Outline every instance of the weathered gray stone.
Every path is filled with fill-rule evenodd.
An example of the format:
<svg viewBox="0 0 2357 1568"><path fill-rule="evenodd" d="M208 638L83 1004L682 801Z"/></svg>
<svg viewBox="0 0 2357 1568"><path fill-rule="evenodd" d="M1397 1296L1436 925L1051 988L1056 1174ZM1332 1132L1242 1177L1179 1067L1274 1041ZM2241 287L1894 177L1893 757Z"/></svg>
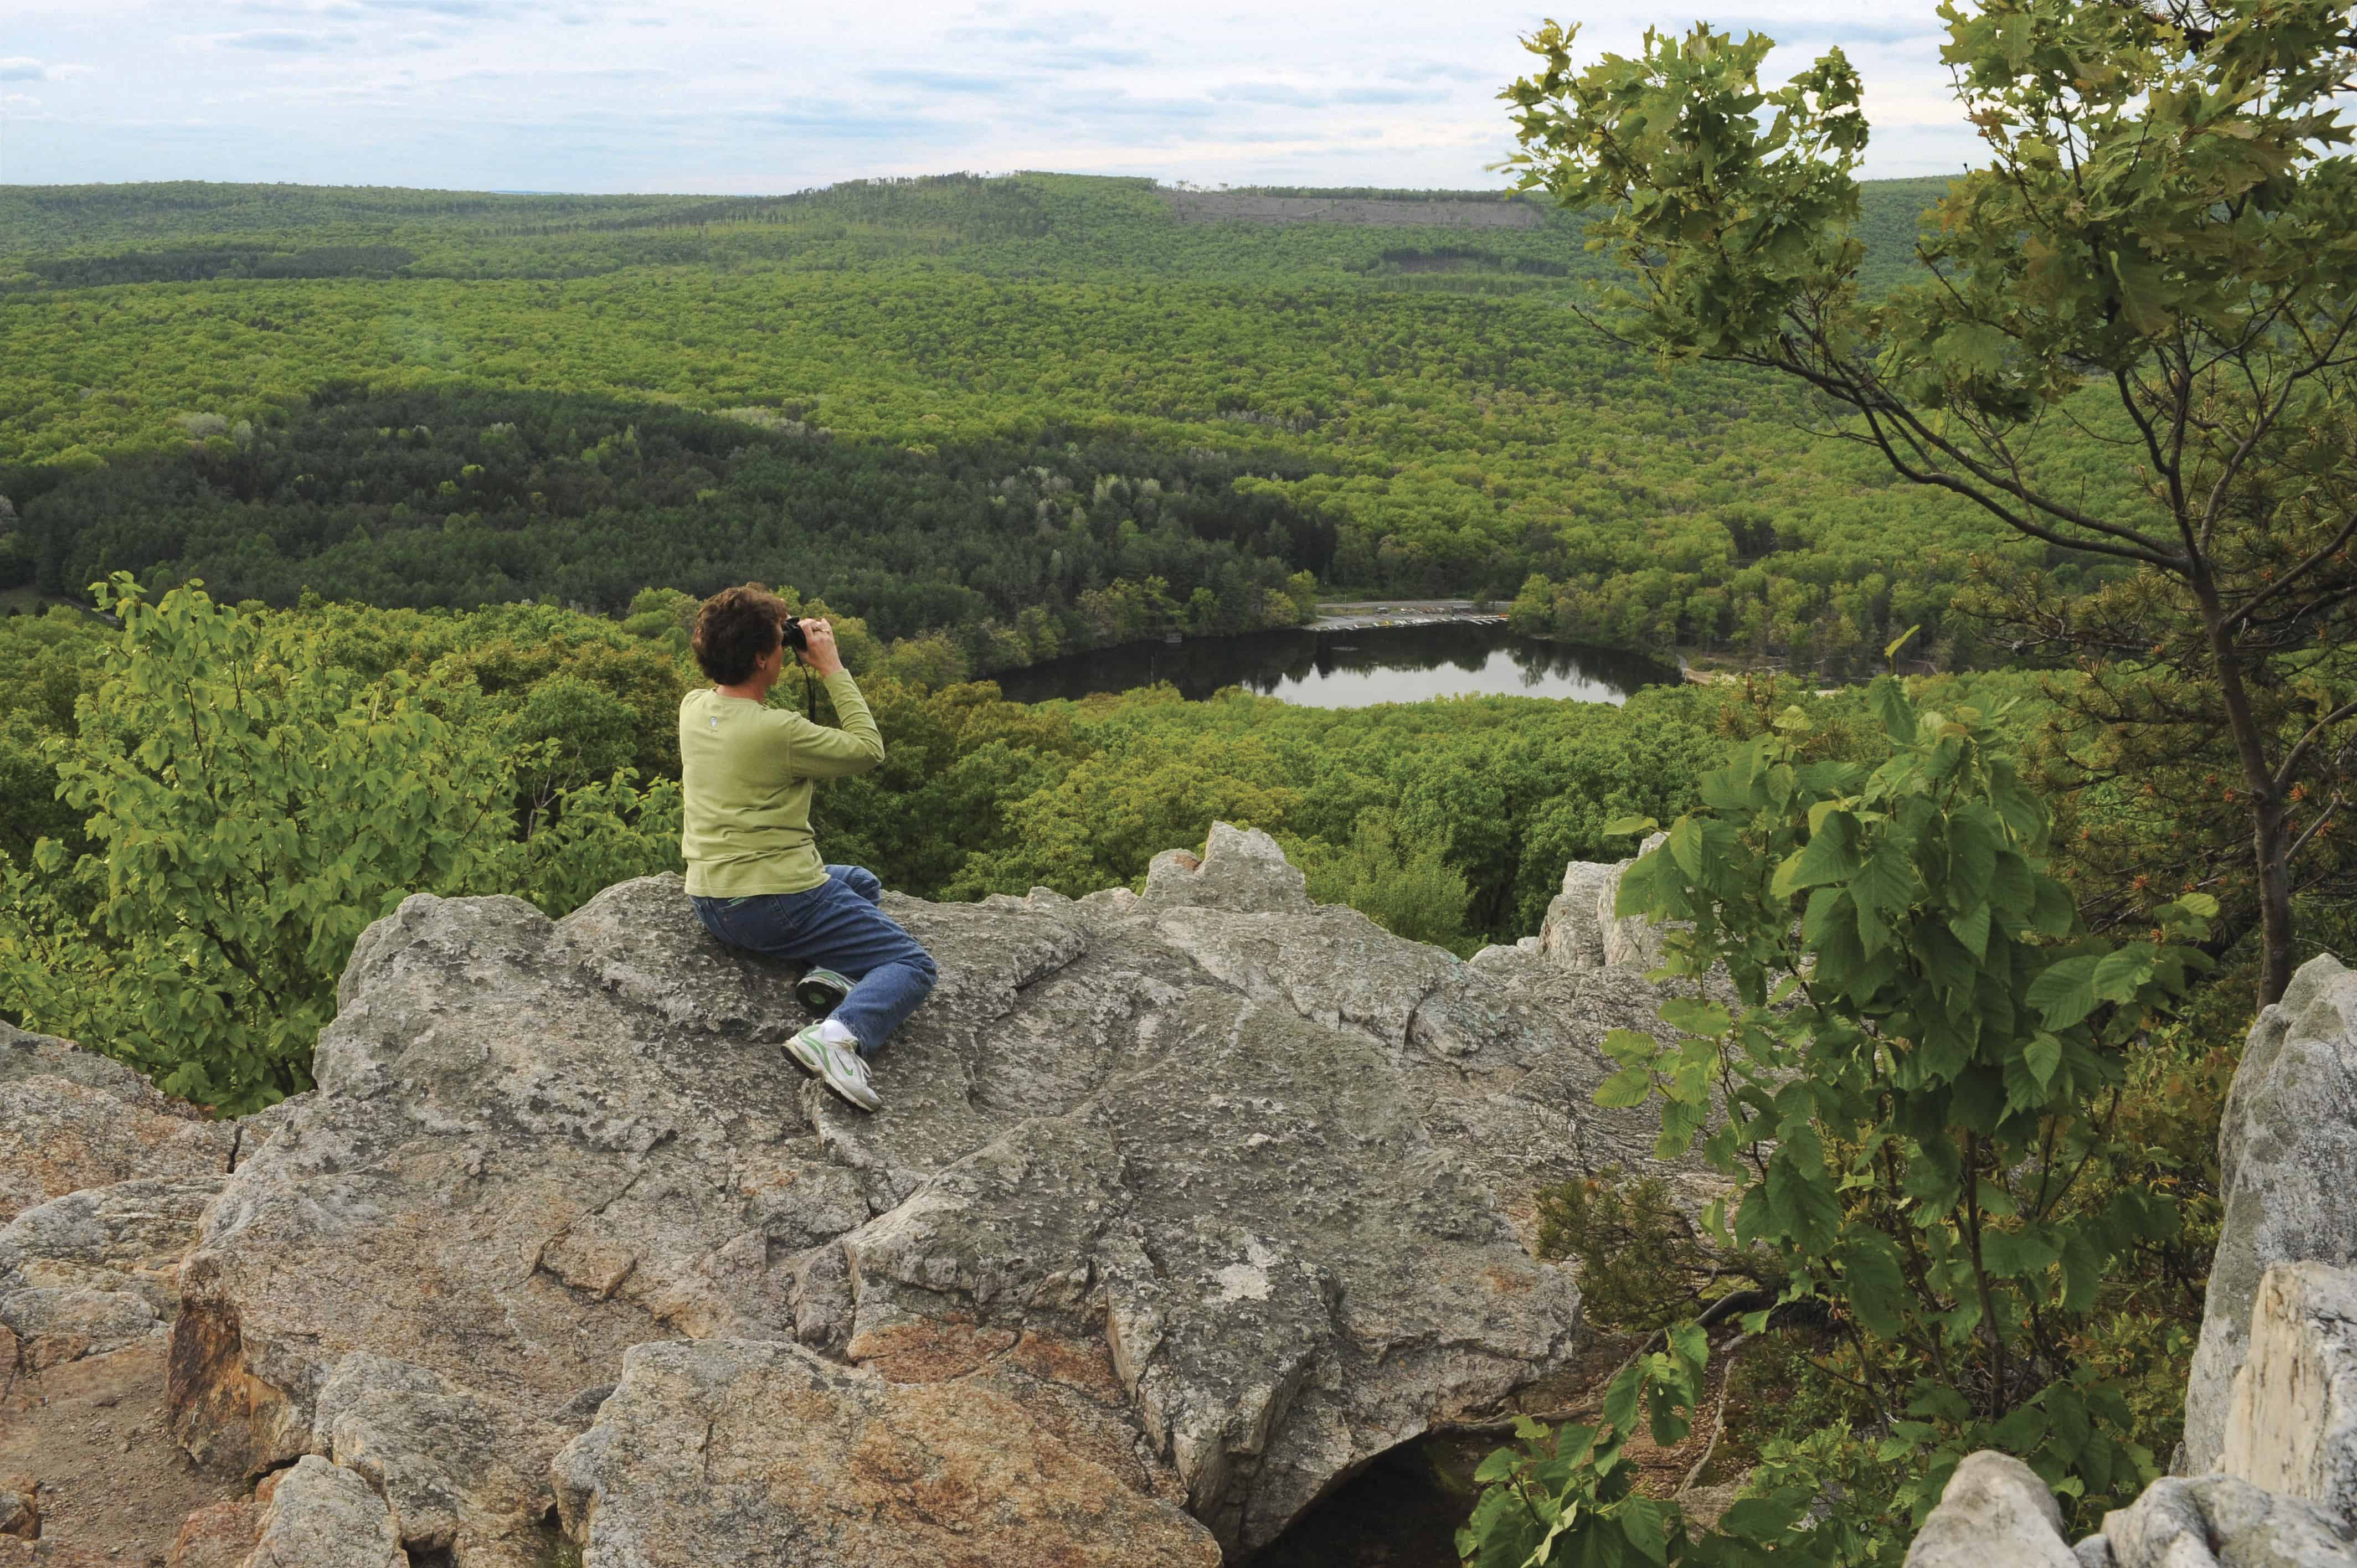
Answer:
<svg viewBox="0 0 2357 1568"><path fill-rule="evenodd" d="M1596 1112L1586 1092L1614 1069L1594 1047L1609 1028L1650 1025L1659 994L1630 971L1553 971L1539 983L1511 983L1308 899L1266 837L1221 827L1196 869L1166 858L1147 890L939 906L887 898L942 964L937 993L876 1066L886 1110L864 1117L802 1079L779 1048L801 1020L787 970L723 949L697 926L673 877L621 884L559 923L515 899L411 899L361 937L317 1057L319 1088L228 1181L182 1273L171 1395L176 1433L200 1460L257 1471L320 1448L360 1467L385 1454L384 1484L414 1542L452 1541L459 1567L550 1498L468 1486L467 1455L506 1453L517 1471L587 1418L620 1423L613 1398L581 1402L619 1378L632 1346L679 1337L801 1345L898 1383L985 1391L1140 1496L1181 1503L1232 1552L1259 1546L1352 1468L1436 1425L1493 1414L1520 1389L1569 1367L1582 1337L1570 1279L1519 1244L1538 1185L1643 1159L1652 1131L1642 1112ZM398 1377L361 1377L378 1404L342 1401L359 1355L406 1364ZM340 1424L363 1406L393 1439Z"/></svg>
<svg viewBox="0 0 2357 1568"><path fill-rule="evenodd" d="M1027 1405L973 1380L902 1383L831 1362L801 1345L717 1338L644 1344L627 1353L621 1381L588 1431L561 1452L554 1467L558 1507L568 1534L583 1545L585 1568L672 1564L737 1568L791 1562L800 1568L1215 1568L1218 1545L1174 1500L1138 1489L1120 1469L1097 1464Z"/></svg>
<svg viewBox="0 0 2357 1568"><path fill-rule="evenodd" d="M2234 1377L2245 1359L2253 1306L2264 1272L2275 1263L2314 1262L2344 1266L2357 1262L2357 1207L2348 1200L2357 1185L2357 978L2330 956L2319 956L2298 970L2281 1002L2265 1012L2254 1028L2228 1097L2220 1134L2223 1219L2187 1394L2183 1467L2193 1474L2212 1468L2222 1452Z"/></svg>
<svg viewBox="0 0 2357 1568"><path fill-rule="evenodd" d="M1160 907L1209 906L1234 911L1260 913L1303 910L1312 908L1306 890L1306 875L1286 861L1280 847L1265 833L1214 822L1201 857L1185 850L1165 851L1151 861L1143 898Z"/></svg>
<svg viewBox="0 0 2357 1568"><path fill-rule="evenodd" d="M1558 968L1592 969L1605 965L1604 922L1611 918L1611 904L1626 863L1609 864L1574 861L1567 865L1558 895L1549 904L1538 940L1541 952Z"/></svg>
<svg viewBox="0 0 2357 1568"><path fill-rule="evenodd" d="M2270 1267L2264 1275L2254 1305L2247 1359L2235 1378L2221 1463L2221 1470L2266 1489L2316 1502L2348 1532L2357 1533L2357 1271L2310 1262Z"/></svg>
<svg viewBox="0 0 2357 1568"><path fill-rule="evenodd" d="M2115 1568L2347 1568L2357 1560L2347 1539L2316 1504L2262 1490L2234 1477L2207 1476L2196 1478L2168 1477L2153 1484L2130 1508L2106 1514L2102 1533Z"/></svg>
<svg viewBox="0 0 2357 1568"><path fill-rule="evenodd" d="M1598 882L1596 918L1602 963L1609 967L1628 967L1643 972L1659 965L1666 953L1665 934L1668 929L1641 916L1619 917L1616 912L1620 875L1632 861L1620 864L1609 882ZM1667 833L1658 832L1647 837L1640 846L1639 856L1649 854L1667 842Z"/></svg>
<svg viewBox="0 0 2357 1568"><path fill-rule="evenodd" d="M1991 1451L1969 1454L1957 1467L1907 1553L1906 1568L2078 1568L2081 1561L2062 1538L2060 1505L2036 1473L2017 1458Z"/></svg>
<svg viewBox="0 0 2357 1568"><path fill-rule="evenodd" d="M19 1082L37 1078L58 1078L83 1087L104 1090L126 1100L161 1109L172 1104L134 1069L59 1037L27 1031L0 1021L0 1084Z"/></svg>
<svg viewBox="0 0 2357 1568"><path fill-rule="evenodd" d="M131 1069L50 1036L32 1035L0 1023L0 1222L50 1198L89 1188L137 1178L207 1176L227 1174L239 1138L236 1124L206 1120L198 1111L159 1094Z"/></svg>
<svg viewBox="0 0 2357 1568"><path fill-rule="evenodd" d="M478 1396L430 1368L358 1351L344 1358L322 1386L312 1409L314 1452L362 1477L385 1500L403 1547L413 1550L448 1549L470 1568L490 1564L533 1568L544 1551L535 1522L544 1509L548 1464L572 1433L564 1426L521 1418L498 1419Z"/></svg>
<svg viewBox="0 0 2357 1568"><path fill-rule="evenodd" d="M0 1230L0 1331L15 1340L14 1366L27 1373L118 1350L165 1332L178 1310L177 1273L179 1259L196 1239L200 1213L227 1177L222 1175L126 1181L79 1191L27 1208Z"/></svg>
<svg viewBox="0 0 2357 1568"><path fill-rule="evenodd" d="M18 1342L15 1363L21 1371L35 1371L124 1348L166 1330L156 1312L135 1294L84 1289L19 1288L0 1296L0 1325Z"/></svg>
<svg viewBox="0 0 2357 1568"><path fill-rule="evenodd" d="M227 1178L226 1175L135 1180L86 1189L29 1208L0 1230L0 1301L20 1289L83 1290L127 1294L146 1304L154 1319L167 1323L178 1311L177 1273L180 1258L195 1241L202 1211Z"/></svg>
<svg viewBox="0 0 2357 1568"><path fill-rule="evenodd" d="M244 1568L410 1568L408 1556L402 1549L385 1503L359 1475L315 1456L304 1456L278 1483L263 1518L259 1537Z"/></svg>

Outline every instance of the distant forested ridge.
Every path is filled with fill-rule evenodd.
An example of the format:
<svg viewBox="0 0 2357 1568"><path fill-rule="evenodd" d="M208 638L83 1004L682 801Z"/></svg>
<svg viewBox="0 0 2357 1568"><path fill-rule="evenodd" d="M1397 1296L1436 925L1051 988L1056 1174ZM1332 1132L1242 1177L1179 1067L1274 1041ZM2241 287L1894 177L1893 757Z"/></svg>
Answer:
<svg viewBox="0 0 2357 1568"><path fill-rule="evenodd" d="M1814 413L1789 389L1727 370L1690 369L1675 379L1587 331L1566 306L1598 272L1577 217L1536 205L1527 225L1426 228L1398 220L1500 193L1260 192L1386 209L1377 222L1208 220L1149 181L1025 175L859 182L788 198L606 198L203 185L0 188L0 485L22 520L0 542L0 578L69 596L114 568L287 605L300 595L460 607L535 596L616 613L641 588L773 578L859 610L893 636L953 631L994 668L1019 650L996 632L1029 608L1070 648L1090 624L1222 629L1281 623L1273 594L1307 571L1321 591L1469 595L1511 603L1523 629L1620 646L1789 652L1832 671L1855 667L1911 624L1936 658L1969 657L1973 628L1946 609L1974 553L2025 550L1961 504L1895 483L1864 455L1810 436ZM1939 181L1871 185L1861 226L1877 288L1905 272L1915 218ZM1082 605L1090 593L1133 597L1122 617ZM2072 481L2110 494L2126 477L2100 472Z"/></svg>

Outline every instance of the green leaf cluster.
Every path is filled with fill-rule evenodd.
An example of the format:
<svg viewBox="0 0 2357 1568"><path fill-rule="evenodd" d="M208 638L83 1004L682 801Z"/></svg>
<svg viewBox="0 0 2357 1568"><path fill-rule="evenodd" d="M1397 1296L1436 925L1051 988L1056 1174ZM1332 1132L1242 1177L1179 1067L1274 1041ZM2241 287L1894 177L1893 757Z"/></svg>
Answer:
<svg viewBox="0 0 2357 1568"><path fill-rule="evenodd" d="M1696 1148L1730 1186L1704 1220L1716 1249L1762 1260L1752 1275L1782 1278L1781 1306L1813 1304L1833 1324L1862 1395L1886 1425L1875 1458L1907 1478L1896 1500L1919 1520L1964 1453L1992 1446L2021 1455L2066 1498L2122 1499L2155 1473L2153 1455L2134 1440L2126 1397L2084 1358L2083 1332L2109 1272L2133 1250L2174 1233L2176 1206L2158 1191L2100 1179L2136 1157L2117 1124L2128 1052L2210 964L2194 947L2216 905L2197 894L2152 912L2158 940L2112 943L2087 935L2068 890L2049 871L2049 810L2023 779L1990 717L1975 708L1920 709L1889 676L1867 693L1889 745L1879 764L1812 757L1810 718L1795 708L1700 779L1700 800L1622 875L1616 912L1667 923L1663 978L1694 987L1663 1004L1658 1032L1615 1031L1604 1047L1622 1066L1594 1095L1606 1107L1660 1101L1663 1159ZM1748 1505L1695 1559L1738 1561L1772 1544L1837 1562L1872 1552L1853 1519L1805 1525L1804 1515L1846 1438L1764 1454ZM1628 833L1653 826L1633 817L1611 824Z"/></svg>
<svg viewBox="0 0 2357 1568"><path fill-rule="evenodd" d="M42 741L56 793L81 820L72 838L44 836L0 866L0 1004L32 1026L85 1040L142 1069L169 1093L231 1111L246 1111L309 1087L311 1046L335 1013L335 983L361 930L412 892L522 891L561 911L614 879L676 864L679 805L675 783L637 790L627 768L604 779L536 792L521 830L514 816L522 779L545 773L555 740L513 745L512 726L485 714L480 687L445 663L421 678L396 669L371 679L333 658L299 623L219 604L194 585L151 601L124 575L102 593L121 628L105 640L92 687L75 701L73 727Z"/></svg>
<svg viewBox="0 0 2357 1568"><path fill-rule="evenodd" d="M1663 1348L1641 1353L1612 1378L1595 1425L1570 1423L1552 1428L1523 1416L1513 1423L1517 1443L1491 1454L1477 1469L1474 1479L1485 1488L1458 1541L1468 1568L1633 1568L1681 1560L1686 1552L1686 1530L1678 1507L1634 1490L1629 1444L1641 1433L1664 1446L1685 1437L1705 1381L1709 1344L1702 1330L1688 1325L1669 1331Z"/></svg>

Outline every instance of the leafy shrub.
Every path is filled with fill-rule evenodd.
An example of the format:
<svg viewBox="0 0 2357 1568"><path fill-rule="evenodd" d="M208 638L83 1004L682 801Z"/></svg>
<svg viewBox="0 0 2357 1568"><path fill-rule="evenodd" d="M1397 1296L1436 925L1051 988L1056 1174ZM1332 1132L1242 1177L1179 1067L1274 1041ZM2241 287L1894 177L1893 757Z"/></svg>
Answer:
<svg viewBox="0 0 2357 1568"><path fill-rule="evenodd" d="M102 596L123 626L105 644L95 688L76 702L74 732L51 736L44 746L62 799L82 817L88 854L43 836L23 860L0 864L0 1002L29 1026L74 1037L137 1066L169 1093L240 1112L307 1088L312 1043L334 1014L336 981L361 931L412 892L464 893L520 888L558 914L616 877L677 864L677 786L635 790L628 773L547 796L519 835L512 809L521 768L544 775L556 742L510 749L468 681L393 670L373 679L331 661L301 621L217 604L192 583L151 603L127 575L117 575Z"/></svg>
<svg viewBox="0 0 2357 1568"><path fill-rule="evenodd" d="M1543 1188L1538 1195L1535 1250L1540 1257L1577 1261L1584 1316L1604 1327L1655 1333L1717 1303L1730 1287L1754 1294L1764 1284L1782 1285L1760 1256L1717 1247L1659 1176L1626 1176L1616 1166L1586 1178Z"/></svg>
<svg viewBox="0 0 2357 1568"><path fill-rule="evenodd" d="M2127 1052L2208 961L2168 934L2199 935L2216 906L2196 895L2154 912L2154 939L2115 945L2086 935L2069 892L2046 869L2050 817L1977 709L1920 712L1888 677L1867 693L1892 747L1882 765L1806 759L1809 720L1795 708L1700 781L1701 802L1622 875L1617 912L1670 922L1664 973L1696 984L1662 1005L1663 1036L1615 1030L1604 1046L1623 1066L1595 1095L1607 1107L1662 1102L1662 1159L1695 1146L1733 1187L1703 1223L1713 1248L1760 1254L1784 1279L1783 1304L1821 1303L1841 1337L1823 1370L1855 1391L1846 1421L1765 1447L1749 1498L1696 1559L1737 1562L1770 1546L1838 1563L1879 1559L1899 1537L1866 1531L1858 1515L1803 1522L1827 1487L1855 1484L1869 1446L1884 1509L1920 1521L1964 1453L1989 1446L2018 1455L2082 1510L2123 1501L2156 1472L2122 1391L2087 1352L2087 1332L2115 1261L2176 1232L2176 1205L2133 1175L2143 1156L2119 1135ZM1723 967L1735 1004L1704 999L1701 981Z"/></svg>
<svg viewBox="0 0 2357 1568"><path fill-rule="evenodd" d="M1684 1439L1703 1385L1708 1347L1703 1330L1687 1325L1669 1334L1666 1348L1641 1355L1616 1375L1609 1389L1597 1426L1568 1424L1551 1430L1525 1416L1515 1420L1516 1446L1497 1450L1482 1462L1474 1477L1486 1487L1457 1544L1470 1568L1529 1568L1530 1564L1604 1565L1666 1563L1684 1555L1688 1542L1677 1508L1633 1491L1634 1472L1623 1451L1642 1428L1661 1445Z"/></svg>
<svg viewBox="0 0 2357 1568"><path fill-rule="evenodd" d="M437 718L404 674L372 686L325 661L305 639L186 587L150 606L126 574L116 575L106 596L124 628L109 649L99 690L81 700L77 737L54 748L61 794L87 817L93 852L69 862L59 841L42 840L25 866L8 866L0 931L0 994L32 1025L98 1043L148 1072L168 1092L242 1111L306 1087L310 1043L334 1013L334 980L360 931L410 890L465 886L485 865L485 826L504 799L504 768L489 743Z"/></svg>

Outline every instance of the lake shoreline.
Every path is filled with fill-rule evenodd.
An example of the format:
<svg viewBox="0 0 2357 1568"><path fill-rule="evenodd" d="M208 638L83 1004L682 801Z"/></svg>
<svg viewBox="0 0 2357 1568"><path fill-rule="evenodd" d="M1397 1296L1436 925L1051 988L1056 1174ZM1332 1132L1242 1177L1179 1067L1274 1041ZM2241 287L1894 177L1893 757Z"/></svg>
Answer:
<svg viewBox="0 0 2357 1568"><path fill-rule="evenodd" d="M1513 695L1618 703L1644 686L1678 684L1679 668L1639 655L1519 636L1507 628L1503 617L1477 612L1423 614L1435 601L1385 601L1399 614L1331 618L1343 623L1122 644L994 674L1006 699L1024 703L1072 700L1158 684L1171 684L1189 701L1200 701L1230 686L1307 706L1351 707L1459 695Z"/></svg>

